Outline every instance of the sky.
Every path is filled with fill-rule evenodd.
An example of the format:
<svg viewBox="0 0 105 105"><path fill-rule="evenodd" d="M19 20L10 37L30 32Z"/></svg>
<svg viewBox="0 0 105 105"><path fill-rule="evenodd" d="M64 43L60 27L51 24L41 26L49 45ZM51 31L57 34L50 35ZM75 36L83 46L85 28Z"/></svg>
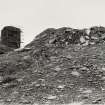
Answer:
<svg viewBox="0 0 105 105"><path fill-rule="evenodd" d="M98 25L99 26L105 26L105 0L0 0L0 30L5 26L14 26L22 29L22 42L25 42L21 45L23 46L27 44L34 39L34 37L40 33L44 30L48 28L58 28L63 27L80 28L87 28L89 27Z"/></svg>

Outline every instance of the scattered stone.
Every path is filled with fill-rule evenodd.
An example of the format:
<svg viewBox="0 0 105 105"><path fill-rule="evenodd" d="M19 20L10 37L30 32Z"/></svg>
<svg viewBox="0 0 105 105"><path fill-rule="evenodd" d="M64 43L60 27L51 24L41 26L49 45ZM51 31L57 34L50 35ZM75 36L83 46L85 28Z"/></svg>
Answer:
<svg viewBox="0 0 105 105"><path fill-rule="evenodd" d="M80 73L76 71L72 71L71 74L75 76L80 76Z"/></svg>
<svg viewBox="0 0 105 105"><path fill-rule="evenodd" d="M82 67L79 69L83 70L87 70L89 68L85 67Z"/></svg>
<svg viewBox="0 0 105 105"><path fill-rule="evenodd" d="M47 98L47 99L52 100L57 98L57 96L49 95Z"/></svg>
<svg viewBox="0 0 105 105"><path fill-rule="evenodd" d="M85 43L86 40L85 39L82 35L80 38L80 42L83 43Z"/></svg>
<svg viewBox="0 0 105 105"><path fill-rule="evenodd" d="M39 87L41 85L39 84L35 84L36 87Z"/></svg>
<svg viewBox="0 0 105 105"><path fill-rule="evenodd" d="M91 42L88 44L94 45L95 43L96 42Z"/></svg>
<svg viewBox="0 0 105 105"><path fill-rule="evenodd" d="M57 65L54 69L54 70L59 71L62 69L58 66Z"/></svg>
<svg viewBox="0 0 105 105"><path fill-rule="evenodd" d="M86 29L86 34L89 35L91 30L90 29Z"/></svg>
<svg viewBox="0 0 105 105"><path fill-rule="evenodd" d="M89 45L89 41L87 40L86 42L81 45L83 46L88 46Z"/></svg>
<svg viewBox="0 0 105 105"><path fill-rule="evenodd" d="M85 36L85 39L88 40L89 40L89 36Z"/></svg>
<svg viewBox="0 0 105 105"><path fill-rule="evenodd" d="M70 104L67 105L83 105L83 102L74 102Z"/></svg>
<svg viewBox="0 0 105 105"><path fill-rule="evenodd" d="M19 82L24 80L22 79L24 78L20 78L16 80Z"/></svg>
<svg viewBox="0 0 105 105"><path fill-rule="evenodd" d="M86 93L87 94L92 93L92 90L88 89L83 91L82 92L82 93Z"/></svg>
<svg viewBox="0 0 105 105"><path fill-rule="evenodd" d="M99 103L103 100L102 99L98 99L94 101L93 100L92 104L101 104Z"/></svg>
<svg viewBox="0 0 105 105"><path fill-rule="evenodd" d="M30 57L31 56L27 55L26 56L25 55L23 59L26 60L30 59Z"/></svg>
<svg viewBox="0 0 105 105"><path fill-rule="evenodd" d="M105 68L103 66L102 71L105 71Z"/></svg>
<svg viewBox="0 0 105 105"><path fill-rule="evenodd" d="M99 38L92 36L91 39L97 40Z"/></svg>
<svg viewBox="0 0 105 105"><path fill-rule="evenodd" d="M65 85L60 85L56 88L63 89L64 89Z"/></svg>
<svg viewBox="0 0 105 105"><path fill-rule="evenodd" d="M102 79L100 80L105 80L105 76L104 76L100 78Z"/></svg>

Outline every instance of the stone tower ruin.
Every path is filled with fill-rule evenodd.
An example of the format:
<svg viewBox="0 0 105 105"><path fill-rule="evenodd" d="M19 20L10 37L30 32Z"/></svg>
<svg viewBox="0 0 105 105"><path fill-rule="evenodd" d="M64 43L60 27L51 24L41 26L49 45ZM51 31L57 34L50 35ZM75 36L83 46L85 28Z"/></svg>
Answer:
<svg viewBox="0 0 105 105"><path fill-rule="evenodd" d="M1 31L1 42L2 44L14 49L20 48L21 44L21 30L18 28L11 26L8 26L4 27Z"/></svg>

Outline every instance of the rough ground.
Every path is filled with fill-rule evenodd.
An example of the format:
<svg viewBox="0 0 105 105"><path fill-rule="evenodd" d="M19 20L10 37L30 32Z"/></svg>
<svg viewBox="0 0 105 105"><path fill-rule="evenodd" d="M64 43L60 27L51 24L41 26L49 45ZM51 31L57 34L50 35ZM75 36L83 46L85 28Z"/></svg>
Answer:
<svg viewBox="0 0 105 105"><path fill-rule="evenodd" d="M86 104L90 105L94 104L95 105L104 105L105 103L105 47L105 27L93 27L89 29L81 29L83 30L69 28L64 26L63 28L55 29L51 28L44 31L36 36L34 40L22 49L18 49L14 51L9 52L5 54L0 54L0 103L4 105L68 105L71 103L81 103L81 105L86 105Z"/></svg>

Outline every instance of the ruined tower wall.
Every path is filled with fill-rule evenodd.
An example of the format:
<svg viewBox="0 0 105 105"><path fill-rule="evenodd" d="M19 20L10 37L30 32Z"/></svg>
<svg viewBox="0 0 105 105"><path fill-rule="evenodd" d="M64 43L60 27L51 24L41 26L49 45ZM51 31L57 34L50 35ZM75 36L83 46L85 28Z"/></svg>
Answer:
<svg viewBox="0 0 105 105"><path fill-rule="evenodd" d="M20 48L21 44L21 30L18 28L11 26L7 26L3 28L1 32L1 43L7 46L15 49Z"/></svg>

